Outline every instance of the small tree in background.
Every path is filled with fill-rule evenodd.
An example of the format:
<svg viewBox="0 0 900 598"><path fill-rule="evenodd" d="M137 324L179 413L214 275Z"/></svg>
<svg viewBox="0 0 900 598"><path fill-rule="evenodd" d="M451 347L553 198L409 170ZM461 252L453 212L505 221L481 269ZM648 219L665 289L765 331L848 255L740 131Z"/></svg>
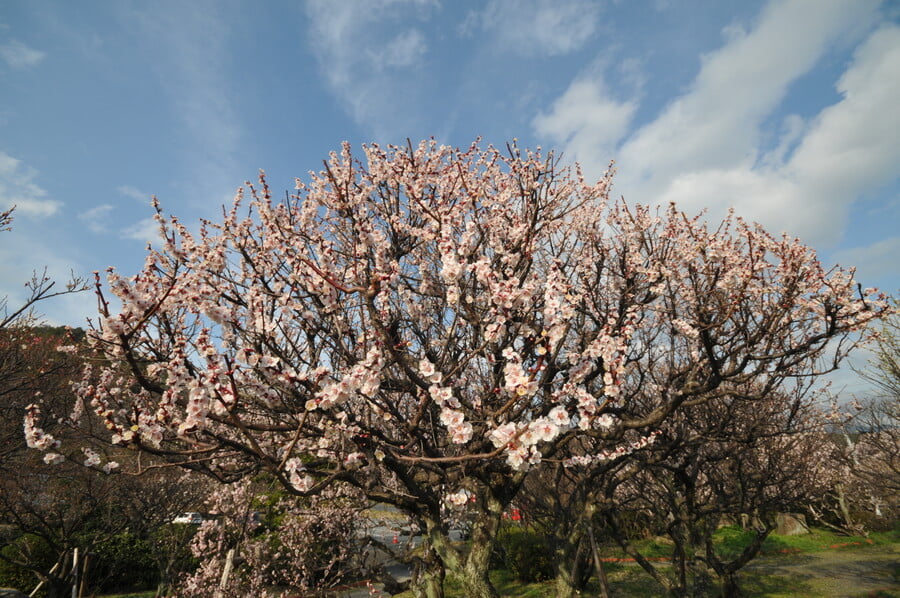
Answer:
<svg viewBox="0 0 900 598"><path fill-rule="evenodd" d="M841 470L826 498L810 507L822 523L849 533L863 533L867 530L891 526L900 512L900 404L900 320L896 314L884 320L873 345L873 356L867 369L858 370L859 374L874 385L874 390L869 397L855 403L856 412L842 424L834 451L836 464Z"/></svg>
<svg viewBox="0 0 900 598"><path fill-rule="evenodd" d="M71 559L77 547L83 560L91 552L88 587L144 588L158 577L149 542L159 527L169 522L177 512L196 505L197 484L183 480L179 472L153 469L140 476L111 476L94 468L103 460L116 459L124 463L137 463L136 454L126 449L95 444L91 436L96 434L87 420L77 427L65 425L73 400L70 384L80 373L81 363L73 353L57 350L78 341L78 332L59 328L21 326L0 331L0 394L3 398L0 435L4 440L0 462L0 556L12 570L32 572L18 575L17 585L29 590L42 580L48 596L68 592L72 582ZM58 440L86 444L85 449L49 470L38 452L27 450L26 443L39 444ZM21 422L34 400L41 400L41 425L54 434L52 440L40 435L22 437Z"/></svg>
<svg viewBox="0 0 900 598"><path fill-rule="evenodd" d="M66 425L74 399L70 386L80 376L83 363L77 353L85 339L83 330L46 326L37 310L42 302L85 289L83 281L74 278L61 288L45 274L36 274L26 284L27 298L15 308L4 298L0 303L0 558L3 562L1 585L8 584L29 590L42 581L42 596L68 595L72 585L72 551L79 549L82 565L89 554L90 581L85 587L100 587L109 583L144 587L157 577L148 542L152 532L192 501L192 485L176 482L167 473L157 470L142 478L113 478L92 468L112 458L134 460L127 450L93 443L95 420L84 419L78 426ZM28 446L47 449L59 441L84 444L83 450L69 454L70 460L49 471L42 462L40 453L27 450ZM27 416L47 434L22 435L21 423ZM13 211L0 212L0 230L8 230Z"/></svg>
<svg viewBox="0 0 900 598"><path fill-rule="evenodd" d="M824 493L829 485L830 447L824 428L825 420L812 399L784 397L774 392L762 398L751 389L683 409L667 421L655 443L636 457L629 476L607 483L597 511L613 532L614 539L672 596L740 596L737 573L758 554L764 540L775 528L778 513L796 511ZM633 545L624 524L642 513L654 515L650 523L672 541L671 568L658 568ZM747 517L753 533L749 543L738 553L728 553L713 544L713 534L721 525L738 522Z"/></svg>
<svg viewBox="0 0 900 598"><path fill-rule="evenodd" d="M110 440L228 482L266 471L294 495L315 495L338 481L357 486L369 499L398 507L424 529L430 569L414 587L418 595L441 596L444 567L455 572L470 597L497 596L486 575L502 512L519 491L528 470L571 441L599 439L582 458L596 461L652 440L650 433L680 408L709 401L729 389L773 375L809 377L834 368L858 340L857 332L887 308L879 296L858 294L850 272L822 269L813 251L794 239L772 237L759 227L730 216L713 228L670 207L661 212L608 199L609 176L594 184L539 153L472 147L462 151L429 142L413 147L364 147L365 161L354 160L348 144L284 202L273 199L264 179L241 192L220 223L205 222L196 235L175 219L158 218L165 243L149 254L143 271L129 279L110 271L107 290L97 281L101 318L88 336L96 355L79 388L76 414L92 410L110 432ZM473 533L465 552L451 542L442 510L464 506L472 511ZM108 293L122 302L114 312ZM41 432L29 421L29 434Z"/></svg>
<svg viewBox="0 0 900 598"><path fill-rule="evenodd" d="M865 403L862 412L855 420L858 433L857 439L847 450L844 461L848 464L854 483L853 495L859 510L868 513L869 527L884 527L897 520L900 510L900 403L897 396L874 399Z"/></svg>
<svg viewBox="0 0 900 598"><path fill-rule="evenodd" d="M280 495L255 494L251 483L239 482L213 493L208 505L215 517L204 522L189 545L200 566L181 580L177 587L179 596L209 597L213 588L218 588L220 597L270 596L276 590L281 596L316 595L341 583L353 580L359 575L364 558L361 539L356 532L362 506L359 494L333 487L309 499Z"/></svg>
<svg viewBox="0 0 900 598"><path fill-rule="evenodd" d="M895 518L900 512L900 451L900 318L896 314L884 320L875 345L875 358L869 370L863 373L868 380L876 384L880 395L865 403L863 412L857 419L857 428L861 433L851 459L854 474L870 492L872 500L870 507L878 517Z"/></svg>
<svg viewBox="0 0 900 598"><path fill-rule="evenodd" d="M83 530L85 511L97 494L91 490L85 491L85 501L67 510L62 503L56 502L61 488L72 482L73 471L59 471L56 476L48 476L48 471L37 464L36 454L26 450L26 439L22 436L20 424L30 404L39 399L45 406L45 415L64 417L72 404L68 384L80 368L79 361L59 354L56 349L68 340L69 334L65 329L42 326L42 318L36 310L39 303L60 296L85 290L84 281L73 277L62 289L44 273L35 273L25 285L27 294L21 304L10 306L7 297L0 298L0 527L0 558L5 562L4 573L17 576L20 581L35 585L39 579L45 581L50 596L64 587L65 570L58 566L55 572L51 570L77 542L76 537ZM12 224L14 208L0 213L0 231L8 231ZM53 432L61 428L52 416L40 422Z"/></svg>

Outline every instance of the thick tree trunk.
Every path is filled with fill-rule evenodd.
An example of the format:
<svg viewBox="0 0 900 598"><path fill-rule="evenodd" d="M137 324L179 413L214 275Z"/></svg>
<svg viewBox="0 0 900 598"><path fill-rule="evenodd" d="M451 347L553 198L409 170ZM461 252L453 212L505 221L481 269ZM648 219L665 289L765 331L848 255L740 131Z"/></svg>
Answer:
<svg viewBox="0 0 900 598"><path fill-rule="evenodd" d="M738 583L736 574L732 573L722 576L721 585L721 594L722 598L741 598L743 594Z"/></svg>
<svg viewBox="0 0 900 598"><path fill-rule="evenodd" d="M520 487L525 473L519 473L510 478L503 478L504 483L488 489L483 496L479 496L475 504L469 507L477 510L472 527L472 531L468 544L468 552L464 553L452 543L437 513L430 513L421 519L426 531L428 541L436 552L447 571L457 578L463 587L463 594L468 598L500 598L489 578L491 559L500 525L502 512Z"/></svg>
<svg viewBox="0 0 900 598"><path fill-rule="evenodd" d="M559 539L559 544L555 552L556 574L556 597L561 598L572 598L577 594L579 583L579 548L581 544L583 534L580 528L576 528L567 537Z"/></svg>
<svg viewBox="0 0 900 598"><path fill-rule="evenodd" d="M488 574L497 531L500 521L500 511L489 508L487 512L478 518L471 537L469 551L461 571L454 571L459 577L464 589L464 595L470 598L499 598L499 595L491 583Z"/></svg>
<svg viewBox="0 0 900 598"><path fill-rule="evenodd" d="M444 598L443 581L444 583L444 574L443 569L439 572L427 569L423 569L421 573L413 578L410 588L415 598Z"/></svg>
<svg viewBox="0 0 900 598"><path fill-rule="evenodd" d="M721 594L724 598L739 597L743 595L740 589L737 577L737 572L757 556L765 540L773 529L775 522L770 516L764 516L759 519L765 526L756 530L756 535L738 557L729 562L722 561L715 552L711 533L707 538L707 560L712 566L719 578L719 583L721 590Z"/></svg>
<svg viewBox="0 0 900 598"><path fill-rule="evenodd" d="M489 573L491 558L498 530L500 526L503 504L494 497L490 495L484 498L484 502L480 505L482 509L475 520L469 542L469 551L465 558L451 563L444 559L449 569L459 578L464 590L464 595L468 598L500 598L489 578Z"/></svg>
<svg viewBox="0 0 900 598"><path fill-rule="evenodd" d="M705 558L696 556L688 561L688 569L690 572L690 584L691 588L690 595L694 598L706 598L715 595L714 573L710 567L706 563Z"/></svg>
<svg viewBox="0 0 900 598"><path fill-rule="evenodd" d="M688 564L691 574L692 595L696 598L704 598L715 595L717 591L716 581L717 573L714 569L713 564L707 557L707 546L715 526L716 521L706 518L694 518L693 522L688 524L688 534L690 545L691 557ZM691 518L685 520L690 522Z"/></svg>
<svg viewBox="0 0 900 598"><path fill-rule="evenodd" d="M414 568L410 588L416 598L444 598L443 586L445 575L445 566L433 548L425 546L424 555Z"/></svg>

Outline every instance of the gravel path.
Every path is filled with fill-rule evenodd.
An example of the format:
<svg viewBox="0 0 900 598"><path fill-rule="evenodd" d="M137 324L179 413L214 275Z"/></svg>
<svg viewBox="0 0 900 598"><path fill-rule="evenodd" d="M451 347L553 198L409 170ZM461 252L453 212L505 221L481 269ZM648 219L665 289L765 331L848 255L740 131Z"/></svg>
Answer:
<svg viewBox="0 0 900 598"><path fill-rule="evenodd" d="M849 550L835 550L805 553L793 556L761 557L752 562L746 569L773 575L783 576L808 587L812 594L840 598L863 596L879 591L892 592L888 595L900 597L900 584L895 576L900 574L900 545L890 547L864 548Z"/></svg>

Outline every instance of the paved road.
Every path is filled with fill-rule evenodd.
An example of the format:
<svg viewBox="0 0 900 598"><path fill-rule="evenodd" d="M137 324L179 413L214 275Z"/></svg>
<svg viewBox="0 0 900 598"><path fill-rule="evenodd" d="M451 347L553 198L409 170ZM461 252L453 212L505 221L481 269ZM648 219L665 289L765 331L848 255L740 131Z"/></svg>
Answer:
<svg viewBox="0 0 900 598"><path fill-rule="evenodd" d="M360 536L371 538L383 544L393 552L398 552L415 549L422 544L422 537L415 534L396 510L380 505L369 510L367 519L368 523L360 529ZM367 565L384 565L389 573L400 582L408 580L411 574L410 566L397 562L395 555L378 549L372 549ZM338 594L343 598L363 598L369 596L369 590L364 586ZM450 530L450 539L454 542L461 541L463 537L461 530ZM380 590L381 584L376 585Z"/></svg>

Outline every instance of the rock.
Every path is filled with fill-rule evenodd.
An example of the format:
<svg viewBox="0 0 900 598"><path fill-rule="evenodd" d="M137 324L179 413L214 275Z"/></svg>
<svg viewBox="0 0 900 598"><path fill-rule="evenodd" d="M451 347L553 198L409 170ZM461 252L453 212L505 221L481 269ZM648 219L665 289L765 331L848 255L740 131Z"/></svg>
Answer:
<svg viewBox="0 0 900 598"><path fill-rule="evenodd" d="M729 515L721 515L717 528L720 528L732 526L739 524L736 517Z"/></svg>
<svg viewBox="0 0 900 598"><path fill-rule="evenodd" d="M753 529L760 529L764 527L761 522L759 518L755 515L745 514L740 515L741 522L741 526L744 530Z"/></svg>
<svg viewBox="0 0 900 598"><path fill-rule="evenodd" d="M29 598L28 595L15 589L7 588L0 588L0 598Z"/></svg>
<svg viewBox="0 0 900 598"><path fill-rule="evenodd" d="M775 530L776 534L784 536L800 535L809 533L809 529L807 525L803 514L793 513L778 513L776 516L776 522L777 526Z"/></svg>

